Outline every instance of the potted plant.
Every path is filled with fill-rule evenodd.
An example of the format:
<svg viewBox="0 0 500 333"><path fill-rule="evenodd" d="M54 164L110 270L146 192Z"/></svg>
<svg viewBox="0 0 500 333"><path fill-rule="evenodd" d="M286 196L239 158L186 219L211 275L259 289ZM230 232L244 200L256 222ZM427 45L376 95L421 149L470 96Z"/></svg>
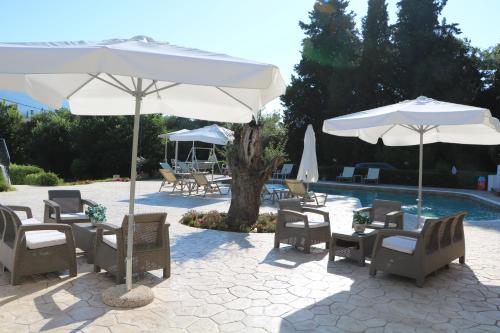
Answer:
<svg viewBox="0 0 500 333"><path fill-rule="evenodd" d="M357 211L355 211L353 217L353 227L356 233L364 233L366 226L369 222L370 220L366 213Z"/></svg>
<svg viewBox="0 0 500 333"><path fill-rule="evenodd" d="M89 216L92 225L94 225L105 222L106 220L106 207L103 207L105 206L99 204L99 205L88 207L85 212L86 215Z"/></svg>

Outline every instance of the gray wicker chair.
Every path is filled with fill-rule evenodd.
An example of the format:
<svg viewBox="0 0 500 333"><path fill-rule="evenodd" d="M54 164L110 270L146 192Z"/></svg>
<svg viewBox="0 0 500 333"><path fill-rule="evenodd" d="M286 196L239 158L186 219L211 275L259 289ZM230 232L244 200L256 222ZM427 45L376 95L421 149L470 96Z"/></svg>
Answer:
<svg viewBox="0 0 500 333"><path fill-rule="evenodd" d="M34 221L30 208L21 206L11 206L9 207L0 205L2 237L0 244L0 262L3 269L8 269L11 274L11 284L16 285L20 283L23 276L59 271L63 271L69 268L70 276L74 277L77 273L75 245L71 226L62 224L51 224ZM26 212L28 219L21 220L14 210Z"/></svg>
<svg viewBox="0 0 500 333"><path fill-rule="evenodd" d="M133 273L141 273L158 269L163 269L163 277L166 278L170 277L170 254L169 225L166 221L167 213L149 213L147 214L138 214L134 215L135 224L133 258ZM121 227L110 223L97 224L94 264L94 271L99 272L101 268L115 275L117 284L123 283L125 275L125 265L127 242L129 215L124 215ZM109 231L115 233L110 235L105 235L104 231Z"/></svg>
<svg viewBox="0 0 500 333"><path fill-rule="evenodd" d="M285 199L279 201L279 207L275 235L274 247L279 249L280 243L283 243L304 248L304 253L310 253L310 246L316 244L325 243L325 248L328 249L331 236L329 214L330 213L319 210L302 206L299 199ZM318 221L310 220L306 213L312 213L320 215L322 219Z"/></svg>
<svg viewBox="0 0 500 333"><path fill-rule="evenodd" d="M84 214L84 205L90 206L94 206L98 205L94 201L81 198L80 190L49 190L48 195L49 199L44 201L45 205L44 214L44 223L62 223L69 224L81 222L90 222L90 219Z"/></svg>
<svg viewBox="0 0 500 333"><path fill-rule="evenodd" d="M370 275L375 276L378 270L388 273L414 278L418 287L422 287L426 276L443 267L447 267L449 263L458 258L461 264L465 264L465 244L463 222L466 213L462 212L455 215L439 219L427 219L421 231L409 231L389 229L379 230L374 246L370 268Z"/></svg>
<svg viewBox="0 0 500 333"><path fill-rule="evenodd" d="M373 203L372 207L365 207L355 210L358 212L365 212L369 213L370 223L369 221L368 227L374 229L386 229L388 228L403 229L404 223L404 214L401 209L401 203L396 201L383 200L375 199Z"/></svg>

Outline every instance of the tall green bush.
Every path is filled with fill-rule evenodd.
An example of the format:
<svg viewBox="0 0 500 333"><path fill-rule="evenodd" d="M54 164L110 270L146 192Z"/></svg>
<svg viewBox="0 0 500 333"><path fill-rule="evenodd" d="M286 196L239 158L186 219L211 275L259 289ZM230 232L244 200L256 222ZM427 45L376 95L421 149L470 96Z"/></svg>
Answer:
<svg viewBox="0 0 500 333"><path fill-rule="evenodd" d="M11 183L14 185L19 185L26 184L26 177L31 174L36 174L44 172L45 171L41 168L37 166L31 165L25 165L11 164L9 168L9 174L11 179Z"/></svg>
<svg viewBox="0 0 500 333"><path fill-rule="evenodd" d="M39 173L31 174L27 175L25 180L27 185L46 186L55 186L61 183L62 181L55 173L49 172L43 172Z"/></svg>
<svg viewBox="0 0 500 333"><path fill-rule="evenodd" d="M2 172L0 172L0 192L3 192L9 190L9 187L4 177Z"/></svg>

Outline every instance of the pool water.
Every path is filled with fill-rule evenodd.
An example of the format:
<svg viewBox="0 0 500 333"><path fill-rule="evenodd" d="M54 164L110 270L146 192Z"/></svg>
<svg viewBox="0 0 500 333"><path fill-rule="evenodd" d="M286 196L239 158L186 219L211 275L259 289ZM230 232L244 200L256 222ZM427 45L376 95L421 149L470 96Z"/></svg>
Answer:
<svg viewBox="0 0 500 333"><path fill-rule="evenodd" d="M451 196L447 196L440 194L427 194L423 193L423 207L422 212L425 217L441 217L453 214L460 211L467 211L466 220L474 221L487 220L496 220L500 219L500 209L465 197ZM403 211L412 214L417 214L416 194L402 192L376 191L372 191L356 189L348 189L330 188L321 186L318 190L329 194L353 197L358 198L361 202L362 206L370 206L374 199L381 199L398 201L402 202Z"/></svg>

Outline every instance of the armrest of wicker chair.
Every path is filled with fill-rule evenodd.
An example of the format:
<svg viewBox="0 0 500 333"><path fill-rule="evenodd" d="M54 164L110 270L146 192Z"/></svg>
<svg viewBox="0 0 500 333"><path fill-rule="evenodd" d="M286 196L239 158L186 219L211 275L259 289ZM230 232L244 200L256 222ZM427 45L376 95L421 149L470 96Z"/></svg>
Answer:
<svg viewBox="0 0 500 333"><path fill-rule="evenodd" d="M403 221L404 213L401 211L394 211L387 214L386 215L386 221L385 219L386 226L389 226L390 223L392 223L396 224L396 229L403 229Z"/></svg>
<svg viewBox="0 0 500 333"><path fill-rule="evenodd" d="M102 237L104 233L104 231L107 231L111 233L118 234L122 227L111 223L98 223L100 224L96 224L96 239L98 240L102 240Z"/></svg>
<svg viewBox="0 0 500 333"><path fill-rule="evenodd" d="M294 217L298 219L299 221L303 221L304 223L305 229L308 230L309 228L308 216L297 211L290 210L284 209L282 209L278 211L288 217ZM285 225L287 223L286 219L285 221Z"/></svg>
<svg viewBox="0 0 500 333"><path fill-rule="evenodd" d="M22 211L26 213L28 219L33 217L32 212L30 207L24 206L8 205L7 207L14 211Z"/></svg>
<svg viewBox="0 0 500 333"><path fill-rule="evenodd" d="M305 212L313 213L315 214L322 215L325 220L325 222L329 222L330 221L329 216L329 212L326 212L319 209L316 209L308 207L304 207L301 209Z"/></svg>
<svg viewBox="0 0 500 333"><path fill-rule="evenodd" d="M65 233L66 241L67 245L70 250L75 251L75 244L72 229L70 225L55 223L44 223L42 224L37 224L23 225L19 226L17 233L18 233L16 238L17 242L23 239L24 234L29 231L45 231L52 230L61 232ZM16 247L21 245L19 242Z"/></svg>
<svg viewBox="0 0 500 333"><path fill-rule="evenodd" d="M362 208L355 209L354 212L365 213L363 212L368 212L368 213L372 211L373 209L373 207L360 207Z"/></svg>
<svg viewBox="0 0 500 333"><path fill-rule="evenodd" d="M60 213L61 215L61 208L59 204L54 201L50 200L43 200L45 205L44 220L44 222L47 222L47 220L50 216L53 211L55 214L55 220L59 223L61 220Z"/></svg>
<svg viewBox="0 0 500 333"><path fill-rule="evenodd" d="M89 206L90 207L99 205L94 201L89 199L81 199L82 204Z"/></svg>

